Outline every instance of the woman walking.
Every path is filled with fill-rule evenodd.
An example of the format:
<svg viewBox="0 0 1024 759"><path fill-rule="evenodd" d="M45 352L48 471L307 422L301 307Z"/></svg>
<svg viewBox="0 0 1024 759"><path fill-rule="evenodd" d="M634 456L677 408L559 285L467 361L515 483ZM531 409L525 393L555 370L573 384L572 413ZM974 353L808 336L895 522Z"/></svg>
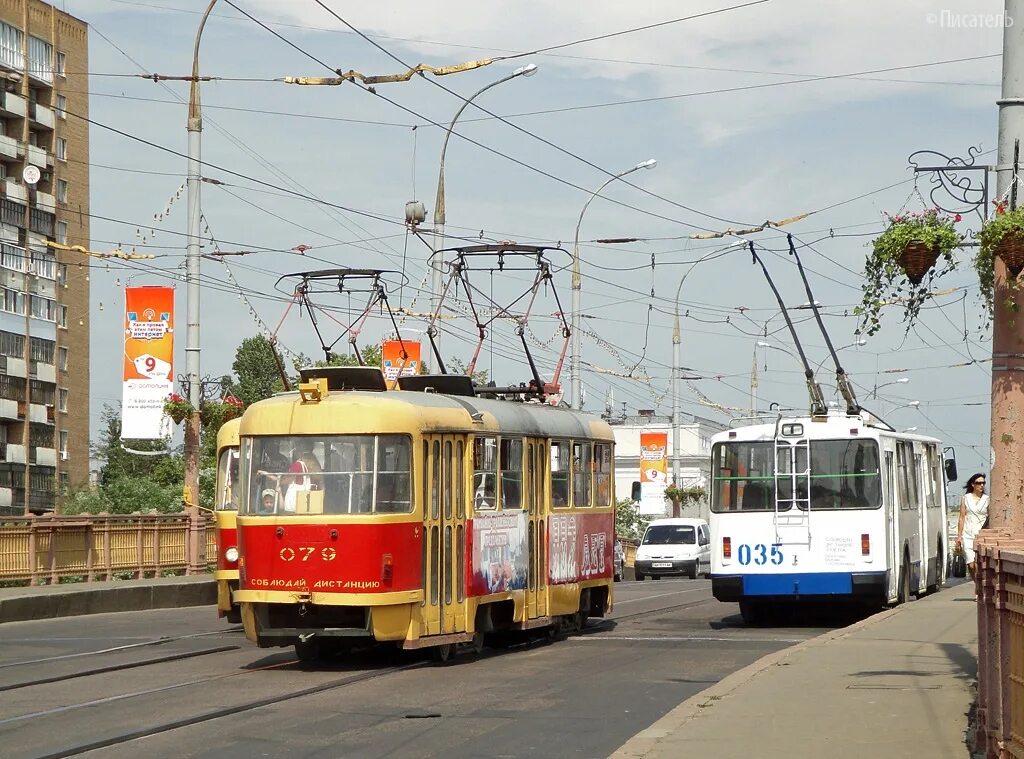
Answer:
<svg viewBox="0 0 1024 759"><path fill-rule="evenodd" d="M964 495L961 500L957 534L957 544L964 552L968 571L972 579L974 578L975 562L974 540L978 533L986 524L988 517L989 497L985 493L986 478L982 473L976 473L967 482Z"/></svg>

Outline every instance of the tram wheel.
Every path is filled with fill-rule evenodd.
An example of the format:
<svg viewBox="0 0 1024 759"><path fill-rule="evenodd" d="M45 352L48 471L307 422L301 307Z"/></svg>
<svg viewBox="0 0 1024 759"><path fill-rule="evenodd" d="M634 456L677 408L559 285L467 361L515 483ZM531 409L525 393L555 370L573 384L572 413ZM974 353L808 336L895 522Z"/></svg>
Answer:
<svg viewBox="0 0 1024 759"><path fill-rule="evenodd" d="M240 607L234 606L226 613L225 618L228 623L235 624L240 624L242 621Z"/></svg>
<svg viewBox="0 0 1024 759"><path fill-rule="evenodd" d="M442 663L449 661L451 659L453 651L453 647L450 643L437 646L432 649L432 654L435 660Z"/></svg>
<svg viewBox="0 0 1024 759"><path fill-rule="evenodd" d="M481 632L475 632L472 641L470 644L471 650L476 654L481 654L484 647L484 634Z"/></svg>
<svg viewBox="0 0 1024 759"><path fill-rule="evenodd" d="M323 655L323 648L319 639L314 637L304 641L296 642L294 646L296 657L302 662L306 663L315 662L321 659Z"/></svg>

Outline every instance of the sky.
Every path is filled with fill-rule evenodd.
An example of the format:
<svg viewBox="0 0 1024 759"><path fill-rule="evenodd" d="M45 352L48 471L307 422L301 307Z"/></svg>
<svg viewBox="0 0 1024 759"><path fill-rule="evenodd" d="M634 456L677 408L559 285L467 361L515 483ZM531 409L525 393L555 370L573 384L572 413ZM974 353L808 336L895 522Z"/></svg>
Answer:
<svg viewBox="0 0 1024 759"><path fill-rule="evenodd" d="M585 409L669 414L672 331L678 288L681 337L681 413L722 420L750 414L752 375L757 366L756 406L807 407L807 393L795 348L770 289L745 248L690 236L809 214L799 222L751 236L788 306L808 302L788 249L786 233L792 233L831 337L863 403L896 427L936 436L955 449L962 472L985 471L989 464L990 332L982 315L969 247L909 332L897 307L886 310L881 331L869 338L855 334L864 259L887 214L931 206L929 176L910 172L907 156L922 149L959 157L980 148L979 163L994 163L1001 40L999 0L821 3L804 0L570 3L533 1L357 4L330 0L220 0L203 33L201 54L203 144L203 213L208 229L202 252L251 252L202 262L201 372L214 377L229 372L238 342L262 330L275 332L287 352L318 356L321 348L308 317L288 308L290 285L276 283L283 273L343 267L391 269L388 303L413 313L398 322L404 337L423 338L431 286L427 266L442 139L464 98L531 62L539 71L494 86L465 109L452 132L445 159L447 245L508 240L563 248L549 253L554 279L538 293L525 335L544 378L551 378L563 346L558 311L569 311L571 250L579 222ZM132 248L156 257L128 264L96 264L91 277L93 428L104 405L118 401L123 286L175 284L180 327L184 324L185 171L187 83L147 81L138 74L188 75L202 1L180 0L56 0L90 25L91 202L93 249ZM289 76L335 76L334 70L396 75L419 63L439 68L483 59L493 61L466 72L385 84L299 87L274 80ZM530 379L525 357L510 319L499 319L490 331L479 362L500 385ZM464 289L447 303L439 340L443 359L469 362L476 332ZM497 272L480 259L471 273L479 308L488 296L505 307L526 291L534 274L511 266ZM836 396L825 344L807 310L795 309L796 329L830 400ZM322 294L319 323L330 343L362 308L362 295ZM362 346L392 333L390 317L377 313L359 333ZM404 226L404 205L415 199L429 209L420 236ZM610 178L652 157L658 166L611 182L580 216L591 195ZM184 329L180 329L177 372L184 371ZM515 317L525 310L522 299L506 309ZM634 238L635 243L601 244L605 238ZM977 228L977 218L967 214L961 228ZM568 356L559 379L569 389Z"/></svg>

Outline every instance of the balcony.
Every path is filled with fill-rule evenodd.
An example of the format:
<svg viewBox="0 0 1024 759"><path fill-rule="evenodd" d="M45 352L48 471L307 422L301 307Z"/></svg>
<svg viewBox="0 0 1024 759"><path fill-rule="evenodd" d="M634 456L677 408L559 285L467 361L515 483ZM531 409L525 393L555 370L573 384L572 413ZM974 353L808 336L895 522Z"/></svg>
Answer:
<svg viewBox="0 0 1024 759"><path fill-rule="evenodd" d="M36 207L50 213L55 213L56 207L56 201L54 195L44 192L35 192L35 203Z"/></svg>
<svg viewBox="0 0 1024 759"><path fill-rule="evenodd" d="M6 357L7 370L6 374L10 376L22 378L28 377L24 359L10 357Z"/></svg>
<svg viewBox="0 0 1024 759"><path fill-rule="evenodd" d="M0 135L0 156L13 160L19 159L21 151L19 140L5 135Z"/></svg>
<svg viewBox="0 0 1024 759"><path fill-rule="evenodd" d="M38 167L43 168L47 166L47 151L43 148L29 144L26 147L26 160L30 163Z"/></svg>
<svg viewBox="0 0 1024 759"><path fill-rule="evenodd" d="M55 214L36 208L30 210L30 230L39 234L45 235L48 238L52 238L54 234L55 222Z"/></svg>
<svg viewBox="0 0 1024 759"><path fill-rule="evenodd" d="M26 463L26 457L25 448L23 445L8 443L6 446L6 462L22 464Z"/></svg>
<svg viewBox="0 0 1024 759"><path fill-rule="evenodd" d="M56 448L37 447L33 449L34 452L35 464L43 466L56 466L57 456Z"/></svg>
<svg viewBox="0 0 1024 759"><path fill-rule="evenodd" d="M8 487L0 487L0 509L7 510L11 509L13 506L13 489Z"/></svg>
<svg viewBox="0 0 1024 759"><path fill-rule="evenodd" d="M23 227L25 223L25 210L26 204L20 203L6 197L0 198L0 222ZM0 146L2 146L4 137L0 136Z"/></svg>
<svg viewBox="0 0 1024 759"><path fill-rule="evenodd" d="M46 405L35 403L29 403L29 420L34 423L48 423L47 409Z"/></svg>
<svg viewBox="0 0 1024 759"><path fill-rule="evenodd" d="M38 363L37 366L36 377L39 381L49 383L56 383L56 367L52 364Z"/></svg>
<svg viewBox="0 0 1024 759"><path fill-rule="evenodd" d="M18 401L12 399L0 398L0 419L13 420L19 419L18 406Z"/></svg>
<svg viewBox="0 0 1024 759"><path fill-rule="evenodd" d="M50 130L54 129L55 120L54 111L48 107L38 103L31 103L29 110L30 118L41 127Z"/></svg>
<svg viewBox="0 0 1024 759"><path fill-rule="evenodd" d="M27 113L27 107L25 98L12 92L0 91L0 115L7 117L25 117Z"/></svg>
<svg viewBox="0 0 1024 759"><path fill-rule="evenodd" d="M2 184L2 192L4 196L23 203L27 203L28 197L27 188L22 184L9 180L4 180Z"/></svg>

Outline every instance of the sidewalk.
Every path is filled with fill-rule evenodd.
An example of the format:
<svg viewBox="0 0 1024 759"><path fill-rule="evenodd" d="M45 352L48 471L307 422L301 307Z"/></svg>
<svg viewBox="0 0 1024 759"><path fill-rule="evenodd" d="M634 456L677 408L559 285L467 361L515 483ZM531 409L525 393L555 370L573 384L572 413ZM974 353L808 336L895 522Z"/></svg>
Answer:
<svg viewBox="0 0 1024 759"><path fill-rule="evenodd" d="M74 583L28 587L0 588L0 623L90 614L216 604L216 585L211 573L201 575L168 577L138 580Z"/></svg>
<svg viewBox="0 0 1024 759"><path fill-rule="evenodd" d="M749 756L764 759L899 757L969 757L965 739L969 712L975 700L977 653L977 622L973 583L963 583L931 596L880 613L844 629L828 633L759 660L691 698L626 743L613 757Z"/></svg>

